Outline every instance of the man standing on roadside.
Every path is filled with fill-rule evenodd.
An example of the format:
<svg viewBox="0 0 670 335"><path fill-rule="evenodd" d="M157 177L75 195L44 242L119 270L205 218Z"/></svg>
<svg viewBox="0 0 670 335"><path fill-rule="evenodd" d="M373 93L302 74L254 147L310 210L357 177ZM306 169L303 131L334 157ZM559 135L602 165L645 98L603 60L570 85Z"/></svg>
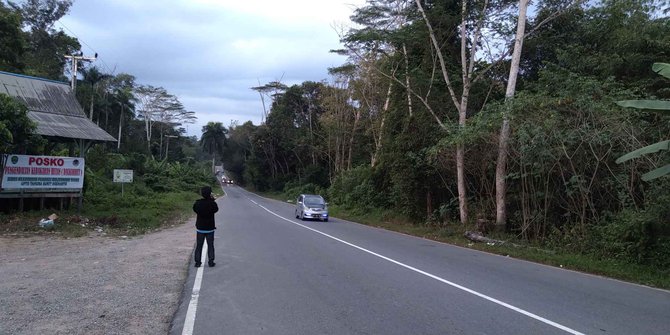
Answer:
<svg viewBox="0 0 670 335"><path fill-rule="evenodd" d="M215 266L214 232L216 228L215 225L214 213L218 212L218 207L212 195L211 196L212 190L210 186L201 187L201 194L203 198L196 201L193 206L194 213L197 213L196 226L197 235L196 238L195 263L195 267L201 267L201 257L204 240L207 239L208 253L208 265L211 267Z"/></svg>

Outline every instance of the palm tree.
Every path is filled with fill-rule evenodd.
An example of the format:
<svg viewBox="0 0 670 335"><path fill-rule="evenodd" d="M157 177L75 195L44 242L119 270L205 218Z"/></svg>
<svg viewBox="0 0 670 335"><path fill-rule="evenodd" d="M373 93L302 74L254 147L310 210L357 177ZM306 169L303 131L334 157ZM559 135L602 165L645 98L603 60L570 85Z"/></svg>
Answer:
<svg viewBox="0 0 670 335"><path fill-rule="evenodd" d="M134 97L129 89L120 89L115 91L115 98L114 103L120 107L119 119L117 141L117 150L120 150L121 142L122 131L123 125L125 120L131 120L134 116Z"/></svg>
<svg viewBox="0 0 670 335"><path fill-rule="evenodd" d="M228 130L223 126L221 122L207 122L209 123L202 128L202 136L200 140L201 146L209 153L213 155L212 162L212 170L214 173L216 158L216 154L219 153L223 156L223 149L226 143L226 137Z"/></svg>
<svg viewBox="0 0 670 335"><path fill-rule="evenodd" d="M83 82L89 84L91 89L90 101L89 114L89 118L92 122L93 118L93 112L96 95L99 95L100 85L98 85L108 79L112 78L112 76L108 74L103 73L96 67L94 66L89 69L82 69L83 77Z"/></svg>

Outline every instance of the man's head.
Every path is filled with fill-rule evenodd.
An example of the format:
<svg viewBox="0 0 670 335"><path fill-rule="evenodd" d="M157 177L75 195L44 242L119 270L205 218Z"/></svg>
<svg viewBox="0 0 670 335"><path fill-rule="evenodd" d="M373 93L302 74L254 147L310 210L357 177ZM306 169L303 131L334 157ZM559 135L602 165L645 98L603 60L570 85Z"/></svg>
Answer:
<svg viewBox="0 0 670 335"><path fill-rule="evenodd" d="M200 192L203 198L207 199L212 197L211 196L212 190L210 186L206 186L202 187Z"/></svg>

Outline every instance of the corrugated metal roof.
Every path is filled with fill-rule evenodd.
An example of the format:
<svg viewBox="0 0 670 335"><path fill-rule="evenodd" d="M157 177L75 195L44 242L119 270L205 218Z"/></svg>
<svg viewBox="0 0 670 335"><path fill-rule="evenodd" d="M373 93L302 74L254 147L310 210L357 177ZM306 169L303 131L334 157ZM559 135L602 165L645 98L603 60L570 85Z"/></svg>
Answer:
<svg viewBox="0 0 670 335"><path fill-rule="evenodd" d="M101 128L88 119L68 84L56 81L3 72L0 71L0 93L5 93L17 99L25 104L29 111L28 116L37 123L37 135L105 141L116 141L116 139Z"/></svg>

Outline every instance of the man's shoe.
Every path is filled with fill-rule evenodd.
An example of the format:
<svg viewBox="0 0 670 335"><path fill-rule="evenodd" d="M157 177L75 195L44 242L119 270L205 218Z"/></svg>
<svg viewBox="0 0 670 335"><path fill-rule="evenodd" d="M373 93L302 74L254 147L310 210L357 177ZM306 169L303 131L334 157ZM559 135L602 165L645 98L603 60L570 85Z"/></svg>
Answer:
<svg viewBox="0 0 670 335"><path fill-rule="evenodd" d="M213 267L217 264L213 261L209 261L208 265L210 266L208 267Z"/></svg>
<svg viewBox="0 0 670 335"><path fill-rule="evenodd" d="M195 265L196 268L200 267L202 263L200 262L196 262Z"/></svg>

